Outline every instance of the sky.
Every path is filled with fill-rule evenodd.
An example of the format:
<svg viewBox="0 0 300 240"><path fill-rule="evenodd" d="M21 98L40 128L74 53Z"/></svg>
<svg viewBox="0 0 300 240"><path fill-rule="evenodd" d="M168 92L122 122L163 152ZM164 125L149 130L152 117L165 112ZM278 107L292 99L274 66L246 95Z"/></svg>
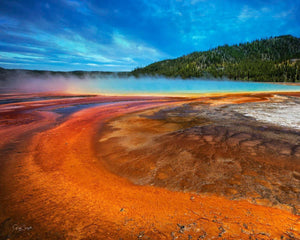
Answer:
<svg viewBox="0 0 300 240"><path fill-rule="evenodd" d="M32 0L0 0L0 67L9 68L68 71L73 70L116 71L130 71L138 67L142 67L156 61L178 57L196 51L204 51L220 45L240 43L262 38L290 34L300 38L300 0L164 0Z"/></svg>

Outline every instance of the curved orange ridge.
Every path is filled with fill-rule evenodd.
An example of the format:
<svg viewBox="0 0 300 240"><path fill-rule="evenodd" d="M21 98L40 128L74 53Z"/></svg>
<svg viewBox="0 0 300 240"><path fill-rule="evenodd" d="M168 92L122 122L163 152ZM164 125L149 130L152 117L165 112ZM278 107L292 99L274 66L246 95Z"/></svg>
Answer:
<svg viewBox="0 0 300 240"><path fill-rule="evenodd" d="M276 239L293 237L300 238L300 218L286 211L269 207L254 205L245 200L239 201L234 201L218 196L208 196L185 192L175 192L152 186L137 186L125 179L108 172L101 164L95 155L94 142L102 124L112 118L131 112L171 104L166 102L157 102L146 101L142 102L118 103L83 110L74 114L65 122L49 130L40 133L34 137L28 151L19 163L19 167L14 170L14 179L11 183L15 190L11 193L10 204L14 206L14 214L23 214L24 218L33 226L32 231L41 238L58 239L196 239L256 239Z"/></svg>

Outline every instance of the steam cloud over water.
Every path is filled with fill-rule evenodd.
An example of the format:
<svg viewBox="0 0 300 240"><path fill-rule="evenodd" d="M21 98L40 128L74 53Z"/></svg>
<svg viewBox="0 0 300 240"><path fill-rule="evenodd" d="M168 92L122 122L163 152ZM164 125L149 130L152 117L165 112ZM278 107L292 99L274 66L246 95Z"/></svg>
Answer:
<svg viewBox="0 0 300 240"><path fill-rule="evenodd" d="M28 92L53 92L80 93L117 94L131 94L136 95L141 94L145 94L149 95L154 94L174 94L172 95L181 94L213 93L228 92L242 92L265 91L300 91L300 86L292 86L272 84L223 80L191 79L172 79L161 77L121 77L116 74L93 74L85 73L78 76L72 73L54 74L51 73L33 74L25 72L15 72L9 76L5 76L5 80L0 81L2 88L13 89L17 91Z"/></svg>

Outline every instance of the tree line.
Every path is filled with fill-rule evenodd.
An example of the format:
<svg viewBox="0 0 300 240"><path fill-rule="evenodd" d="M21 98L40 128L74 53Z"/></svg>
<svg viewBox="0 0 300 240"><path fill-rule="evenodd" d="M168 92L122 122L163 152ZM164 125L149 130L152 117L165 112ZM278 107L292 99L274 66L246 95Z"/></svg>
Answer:
<svg viewBox="0 0 300 240"><path fill-rule="evenodd" d="M259 81L268 82L300 82L300 39L289 35L272 37L266 39L256 40L252 42L242 43L230 46L226 45L217 47L208 51L196 52L174 59L170 59L154 63L142 68L135 69L132 74L136 76L145 75L161 75L169 77L194 78L200 77L211 78L222 78L224 77L235 80Z"/></svg>

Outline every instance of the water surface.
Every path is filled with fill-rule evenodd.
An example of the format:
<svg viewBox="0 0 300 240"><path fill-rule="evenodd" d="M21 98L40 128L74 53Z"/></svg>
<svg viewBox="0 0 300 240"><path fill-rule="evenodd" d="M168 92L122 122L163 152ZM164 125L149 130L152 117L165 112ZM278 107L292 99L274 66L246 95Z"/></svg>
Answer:
<svg viewBox="0 0 300 240"><path fill-rule="evenodd" d="M300 86L296 86L277 84L263 83L222 80L211 80L189 79L185 80L181 79L152 78L125 78L123 79L119 78L97 79L88 81L81 85L79 89L83 90L101 93L114 94L186 94L209 93L240 92L244 92L285 91L300 91Z"/></svg>

